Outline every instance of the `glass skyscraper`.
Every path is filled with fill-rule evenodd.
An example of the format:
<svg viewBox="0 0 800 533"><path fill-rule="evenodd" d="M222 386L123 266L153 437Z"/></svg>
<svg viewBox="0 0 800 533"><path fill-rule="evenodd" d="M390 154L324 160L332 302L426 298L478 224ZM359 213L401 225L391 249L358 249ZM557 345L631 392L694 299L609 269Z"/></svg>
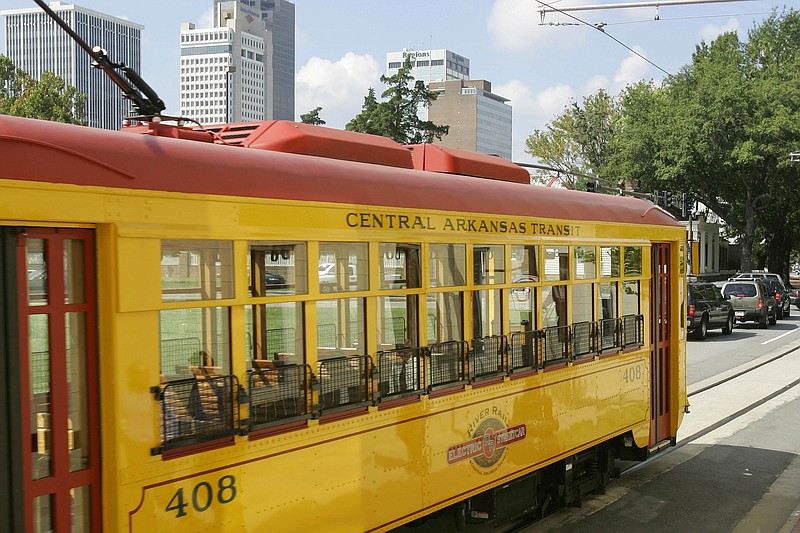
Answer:
<svg viewBox="0 0 800 533"><path fill-rule="evenodd" d="M87 96L86 119L89 126L115 130L121 128L124 118L132 113L131 103L123 97L121 91L103 71L92 67L92 58L39 7L2 10L5 22L5 53L17 66L38 80L46 70L52 72ZM91 47L98 46L106 50L110 59L116 63L123 63L137 72L141 73L141 34L144 26L75 5L50 1L49 6Z"/></svg>

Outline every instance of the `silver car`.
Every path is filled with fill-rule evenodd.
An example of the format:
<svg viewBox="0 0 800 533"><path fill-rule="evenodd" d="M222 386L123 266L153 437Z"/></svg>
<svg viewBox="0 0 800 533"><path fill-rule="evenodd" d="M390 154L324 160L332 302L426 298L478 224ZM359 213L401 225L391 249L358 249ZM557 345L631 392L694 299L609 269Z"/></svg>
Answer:
<svg viewBox="0 0 800 533"><path fill-rule="evenodd" d="M749 321L758 322L763 329L777 322L777 303L774 297L763 281L754 279L750 280L741 279L725 283L722 288L722 293L732 304L734 311L734 317L737 323Z"/></svg>

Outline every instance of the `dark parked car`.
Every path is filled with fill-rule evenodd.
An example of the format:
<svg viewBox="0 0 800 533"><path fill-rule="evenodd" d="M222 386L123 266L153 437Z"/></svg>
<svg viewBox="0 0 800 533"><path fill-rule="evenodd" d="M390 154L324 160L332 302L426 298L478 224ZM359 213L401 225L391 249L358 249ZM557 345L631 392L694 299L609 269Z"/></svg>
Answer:
<svg viewBox="0 0 800 533"><path fill-rule="evenodd" d="M791 313L791 301L789 292L785 285L780 279L770 278L765 278L765 283L774 294L777 304L777 318L782 319L785 317L789 317Z"/></svg>
<svg viewBox="0 0 800 533"><path fill-rule="evenodd" d="M800 309L800 289L796 288L790 288L788 292L791 304Z"/></svg>
<svg viewBox="0 0 800 533"><path fill-rule="evenodd" d="M712 283L696 282L690 282L688 286L687 301L687 327L690 335L699 340L705 340L708 329L721 328L723 334L729 334L733 331L734 319L734 311L731 302L725 299L719 288Z"/></svg>
<svg viewBox="0 0 800 533"><path fill-rule="evenodd" d="M286 283L285 279L281 276L273 273L265 272L265 283L269 285L285 285Z"/></svg>
<svg viewBox="0 0 800 533"><path fill-rule="evenodd" d="M722 289L723 295L732 303L736 322L754 321L759 323L762 328L766 328L770 324L775 324L777 320L777 303L773 294L763 281L754 279L749 280L743 279L727 282Z"/></svg>

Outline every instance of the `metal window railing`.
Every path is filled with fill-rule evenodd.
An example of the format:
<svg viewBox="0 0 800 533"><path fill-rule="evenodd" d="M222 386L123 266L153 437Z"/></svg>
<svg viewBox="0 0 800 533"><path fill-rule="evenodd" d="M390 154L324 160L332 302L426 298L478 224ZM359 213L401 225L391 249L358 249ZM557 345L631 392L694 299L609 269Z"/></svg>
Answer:
<svg viewBox="0 0 800 533"><path fill-rule="evenodd" d="M473 379L478 379L486 377L495 376L504 373L508 366L506 361L507 345L507 340L505 336L499 335L486 337L476 338L472 340L472 350L470 351L471 369L471 374Z"/></svg>
<svg viewBox="0 0 800 533"><path fill-rule="evenodd" d="M621 318L622 324L622 347L627 348L631 346L642 346L644 343L644 316L640 314L638 315L626 315Z"/></svg>
<svg viewBox="0 0 800 533"><path fill-rule="evenodd" d="M543 344L543 330L531 330L533 331L518 332L511 335L509 347L510 370L513 371L537 368L541 360L541 352Z"/></svg>
<svg viewBox="0 0 800 533"><path fill-rule="evenodd" d="M335 324L319 324L317 327L317 346L321 347L336 348L338 347L338 338L337 329Z"/></svg>
<svg viewBox="0 0 800 533"><path fill-rule="evenodd" d="M429 391L446 386L454 386L467 381L467 371L468 343L464 341L447 341L440 343L433 344L428 347L428 362L426 369L427 387Z"/></svg>
<svg viewBox="0 0 800 533"><path fill-rule="evenodd" d="M282 422L291 419L310 415L310 382L311 370L308 365L289 364L267 369L261 368L255 368L248 373L249 409L249 428L252 430Z"/></svg>
<svg viewBox="0 0 800 533"><path fill-rule="evenodd" d="M587 321L572 324L571 330L572 340L572 352L574 359L590 356L596 354L595 343L595 323Z"/></svg>
<svg viewBox="0 0 800 533"><path fill-rule="evenodd" d="M549 327L544 329L544 342L543 353L544 357L542 363L543 367L558 363L567 362L571 356L571 341L570 326L557 326Z"/></svg>
<svg viewBox="0 0 800 533"><path fill-rule="evenodd" d="M603 352L621 348L620 347L620 338L619 334L620 330L620 320L616 318L598 320L597 324L598 330L598 339L599 351Z"/></svg>
<svg viewBox="0 0 800 533"><path fill-rule="evenodd" d="M366 355L346 356L320 360L318 364L317 378L319 382L319 409L323 411L346 406L361 404L372 400L372 378L373 364L370 356Z"/></svg>
<svg viewBox="0 0 800 533"><path fill-rule="evenodd" d="M200 339L196 337L187 338L165 339L160 342L160 351L162 373L171 374L180 374L182 370L189 366L196 366L202 364L200 353L201 349Z"/></svg>
<svg viewBox="0 0 800 533"><path fill-rule="evenodd" d="M279 328L277 329L267 329L265 332L266 342L265 353L271 356L277 353L295 353L295 328Z"/></svg>
<svg viewBox="0 0 800 533"><path fill-rule="evenodd" d="M239 413L239 405L235 400L235 395L239 389L237 377L232 375L222 376L202 376L174 381L153 389L157 400L161 403L162 421L162 444L159 452L232 436L238 431Z"/></svg>
<svg viewBox="0 0 800 533"><path fill-rule="evenodd" d="M423 362L428 358L428 347L420 348L407 348L378 352L378 370L380 395L382 399L405 396L423 391L423 377L422 370Z"/></svg>

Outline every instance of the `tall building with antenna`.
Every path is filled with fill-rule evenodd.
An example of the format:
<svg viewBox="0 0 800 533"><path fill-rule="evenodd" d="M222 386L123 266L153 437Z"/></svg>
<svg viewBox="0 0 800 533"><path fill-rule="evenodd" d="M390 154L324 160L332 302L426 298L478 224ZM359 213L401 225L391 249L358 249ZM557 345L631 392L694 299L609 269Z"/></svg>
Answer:
<svg viewBox="0 0 800 533"><path fill-rule="evenodd" d="M92 67L92 58L39 7L0 10L5 22L5 52L16 66L39 80L46 70L52 72L87 96L86 119L89 126L115 130L121 127L125 116L131 115L131 103L123 98L121 90L105 73ZM51 9L65 21L69 27L89 45L102 47L115 62L123 63L137 72L141 72L141 34L145 26L75 5L59 2L49 2Z"/></svg>

